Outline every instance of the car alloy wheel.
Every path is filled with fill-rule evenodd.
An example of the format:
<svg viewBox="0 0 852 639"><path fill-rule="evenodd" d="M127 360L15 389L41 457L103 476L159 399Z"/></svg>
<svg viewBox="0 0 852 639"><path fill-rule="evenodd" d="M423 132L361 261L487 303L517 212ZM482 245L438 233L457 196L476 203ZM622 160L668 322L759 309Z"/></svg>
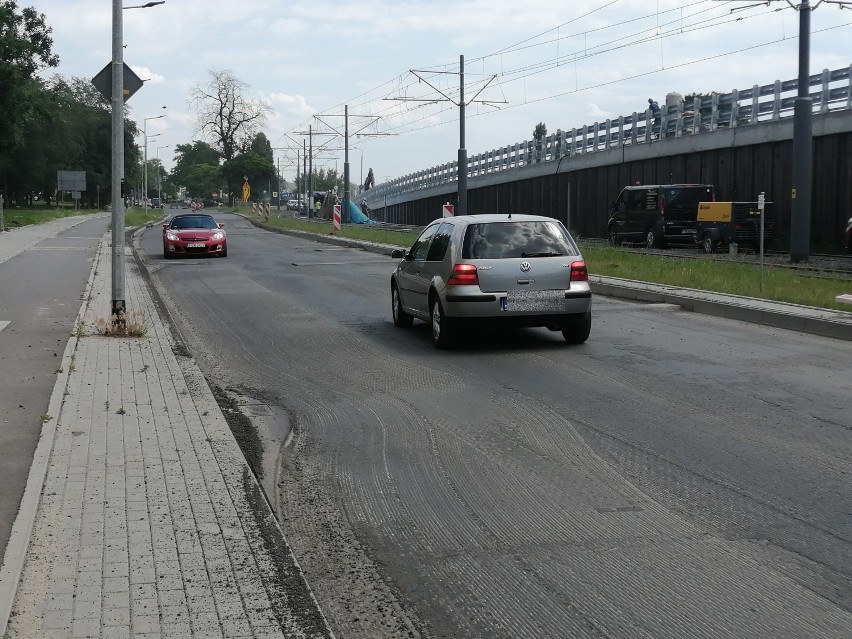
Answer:
<svg viewBox="0 0 852 639"><path fill-rule="evenodd" d="M394 324L398 327L407 327L412 325L413 317L404 311L401 306L401 301L397 286L394 282L392 286L392 311Z"/></svg>
<svg viewBox="0 0 852 639"><path fill-rule="evenodd" d="M435 297L432 303L431 310L431 326L433 343L437 347L442 349L450 346L453 339L453 331L451 321L445 316L439 299Z"/></svg>

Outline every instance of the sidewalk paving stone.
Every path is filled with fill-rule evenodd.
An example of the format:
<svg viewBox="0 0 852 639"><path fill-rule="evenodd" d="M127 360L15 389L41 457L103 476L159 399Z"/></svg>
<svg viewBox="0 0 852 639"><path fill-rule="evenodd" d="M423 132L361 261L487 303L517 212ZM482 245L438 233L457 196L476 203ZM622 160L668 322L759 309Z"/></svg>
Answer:
<svg viewBox="0 0 852 639"><path fill-rule="evenodd" d="M108 637L239 637L332 636L327 627L306 630L293 624L293 611L281 609L282 598L270 594L279 590L275 563L245 490L254 480L206 382L191 362L178 363L171 334L158 316L148 290L132 259L126 262L126 289L129 309L146 309L147 336L137 338L100 336L93 328L101 310L110 308L110 251L106 235L93 270L95 275L84 315L87 332L78 338L57 423L49 463L23 569L6 631L13 639Z"/></svg>

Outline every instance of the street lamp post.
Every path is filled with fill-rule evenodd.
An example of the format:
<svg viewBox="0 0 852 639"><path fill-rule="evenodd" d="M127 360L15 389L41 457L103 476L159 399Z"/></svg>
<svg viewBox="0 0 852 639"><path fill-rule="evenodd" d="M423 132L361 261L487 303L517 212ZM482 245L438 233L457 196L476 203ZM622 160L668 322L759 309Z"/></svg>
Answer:
<svg viewBox="0 0 852 639"><path fill-rule="evenodd" d="M168 148L172 145L165 145L157 147L157 151L156 155L157 159L157 181L158 199L162 201L161 190L161 177L160 172L159 153L160 149L164 148Z"/></svg>
<svg viewBox="0 0 852 639"><path fill-rule="evenodd" d="M112 203L111 223L112 229L112 288L111 313L118 325L124 325L126 309L125 286L124 241L125 214L122 187L124 172L124 121L123 20L121 0L112 0L112 17L111 120L112 145L111 162L111 181ZM146 8L164 3L166 0L155 0L145 4L130 6L125 8Z"/></svg>
<svg viewBox="0 0 852 639"><path fill-rule="evenodd" d="M165 117L165 113L160 115L143 119L144 152L143 177L143 187L144 191L143 196L145 214L147 214L148 188L148 182L147 178L148 172L148 160L147 156L148 142L149 137L155 137L162 134L158 133L147 136L147 121ZM161 108L165 109L167 107L164 106Z"/></svg>

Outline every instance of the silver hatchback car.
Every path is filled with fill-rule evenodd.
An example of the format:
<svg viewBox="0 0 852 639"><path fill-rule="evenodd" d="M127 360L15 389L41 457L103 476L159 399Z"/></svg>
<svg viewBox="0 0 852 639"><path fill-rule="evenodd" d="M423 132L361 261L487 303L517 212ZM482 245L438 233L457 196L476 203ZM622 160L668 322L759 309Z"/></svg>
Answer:
<svg viewBox="0 0 852 639"><path fill-rule="evenodd" d="M543 327L561 332L568 343L577 344L585 342L590 335L592 298L586 265L576 244L565 227L557 220L542 216L514 214L489 214L452 217L436 220L426 227L409 251L395 250L391 256L402 259L391 276L391 295L393 319L396 326L409 327L415 318L430 322L433 343L441 349L452 345L465 324L497 323L517 327Z"/></svg>

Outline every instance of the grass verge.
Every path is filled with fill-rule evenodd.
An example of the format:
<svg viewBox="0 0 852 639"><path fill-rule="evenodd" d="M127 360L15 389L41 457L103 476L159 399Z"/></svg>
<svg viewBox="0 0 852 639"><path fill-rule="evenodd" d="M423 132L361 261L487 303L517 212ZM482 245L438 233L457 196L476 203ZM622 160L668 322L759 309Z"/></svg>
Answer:
<svg viewBox="0 0 852 639"><path fill-rule="evenodd" d="M798 271L774 265L765 265L763 291L760 285L760 270L758 265L739 262L728 262L708 256L693 258L662 258L658 255L645 255L610 247L584 246L582 250L590 273L601 275L702 290L838 310L850 310L848 306L834 301L837 295L852 292L852 280L839 278L817 277Z"/></svg>
<svg viewBox="0 0 852 639"><path fill-rule="evenodd" d="M4 206L3 213L5 229L9 229L47 222L56 219L80 215L98 213L98 211L86 209L58 208L45 206L25 209L16 207L10 208Z"/></svg>
<svg viewBox="0 0 852 639"><path fill-rule="evenodd" d="M138 227L150 222L165 220L167 216L165 211L161 209L147 209L147 213L144 208L131 208L126 211L125 216L125 227Z"/></svg>
<svg viewBox="0 0 852 639"><path fill-rule="evenodd" d="M641 254L613 247L584 245L580 243L590 274L621 278L804 305L837 310L850 311L850 306L833 301L837 295L852 293L852 280L839 278L817 277L783 267L771 265L764 266L764 283L761 291L759 265L738 262L729 262L708 256L693 258L662 257L658 254ZM406 248L412 245L419 232L388 231L367 226L344 225L339 237L393 245ZM331 224L289 217L273 218L264 224L278 227L327 235L331 235Z"/></svg>

